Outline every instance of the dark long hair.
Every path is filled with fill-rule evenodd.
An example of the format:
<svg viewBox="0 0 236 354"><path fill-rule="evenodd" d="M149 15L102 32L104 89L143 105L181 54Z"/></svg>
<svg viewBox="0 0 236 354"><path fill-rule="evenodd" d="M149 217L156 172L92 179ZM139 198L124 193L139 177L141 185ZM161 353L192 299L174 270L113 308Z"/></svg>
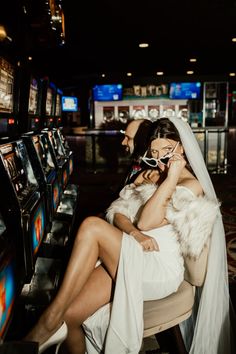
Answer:
<svg viewBox="0 0 236 354"><path fill-rule="evenodd" d="M153 131L152 127L152 123L150 120L146 119L139 125L139 126L137 131L134 137L134 150L132 156L134 160L137 160L141 157L139 156L143 156L148 147L150 139L149 140L151 131Z"/></svg>

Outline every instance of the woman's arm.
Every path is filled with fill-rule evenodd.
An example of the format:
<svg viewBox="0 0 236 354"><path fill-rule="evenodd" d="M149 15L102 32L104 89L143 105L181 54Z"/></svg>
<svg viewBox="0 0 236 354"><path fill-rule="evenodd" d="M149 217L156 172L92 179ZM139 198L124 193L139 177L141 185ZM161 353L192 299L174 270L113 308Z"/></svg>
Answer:
<svg viewBox="0 0 236 354"><path fill-rule="evenodd" d="M145 231L158 227L164 223L165 223L166 208L171 197L177 186L181 172L185 166L186 162L181 156L178 156L178 159L169 161L169 167L166 179L164 180L145 205L140 215L137 225L139 229Z"/></svg>
<svg viewBox="0 0 236 354"><path fill-rule="evenodd" d="M132 223L125 215L119 213L115 213L114 219L113 223L116 227L135 238L137 242L139 242L145 251L154 251L152 250L158 251L159 249L157 242L151 237L144 234L136 227Z"/></svg>

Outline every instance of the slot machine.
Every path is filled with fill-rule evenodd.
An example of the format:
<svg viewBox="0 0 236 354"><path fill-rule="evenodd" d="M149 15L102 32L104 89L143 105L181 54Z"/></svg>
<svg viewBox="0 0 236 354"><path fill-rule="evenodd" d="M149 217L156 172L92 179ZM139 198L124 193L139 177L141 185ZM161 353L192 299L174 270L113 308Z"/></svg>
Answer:
<svg viewBox="0 0 236 354"><path fill-rule="evenodd" d="M54 134L58 131L55 129L51 130L45 129L41 132L46 135L48 140L53 160L58 169L60 184L63 192L62 196L65 202L66 203L61 203L62 208L68 204L72 206L72 210L76 207L77 203L78 193L78 186L76 185L68 184L69 179L70 175L70 171L71 171L73 166L71 162L72 157L72 153L67 153L57 134Z"/></svg>
<svg viewBox="0 0 236 354"><path fill-rule="evenodd" d="M73 158L73 151L71 151L68 143L60 128L54 128L53 131L54 137L57 142L57 146L62 145L62 150L64 154L69 160L69 176L71 176L73 172L74 167Z"/></svg>
<svg viewBox="0 0 236 354"><path fill-rule="evenodd" d="M41 190L46 196L46 207L48 218L49 216L48 233L45 242L51 244L61 246L65 246L69 236L71 226L70 223L70 218L72 213L67 210L63 210L60 206L62 195L60 184L58 178L57 170L50 151L47 136L41 133L36 134L30 131L29 133L23 134L22 137L28 151L29 157Z"/></svg>
<svg viewBox="0 0 236 354"><path fill-rule="evenodd" d="M59 285L59 271L61 264L59 260L54 260L46 258L38 258L35 264L35 270L30 283L24 283L25 280L22 274L22 251L16 239L20 235L16 235L13 221L9 225L4 210L0 215L0 353L20 353L19 349L23 353L38 354L38 347L37 343L22 343L21 339L25 336L27 328L27 324L36 312L41 311L41 308L48 304L52 297L55 293ZM39 224L41 223L40 210L33 214L31 222L34 224L33 247L34 254L38 250L37 233L41 227Z"/></svg>
<svg viewBox="0 0 236 354"><path fill-rule="evenodd" d="M1 209L3 209L6 216L6 223L12 227L13 234L17 235L17 242L22 245L23 250L22 254L24 266L24 272L25 282L29 282L32 276L37 258L39 249L46 232L46 228L47 220L45 195L41 193L30 162L26 148L22 140L21 139L10 142L5 142L0 145L0 178L2 187L1 200Z"/></svg>

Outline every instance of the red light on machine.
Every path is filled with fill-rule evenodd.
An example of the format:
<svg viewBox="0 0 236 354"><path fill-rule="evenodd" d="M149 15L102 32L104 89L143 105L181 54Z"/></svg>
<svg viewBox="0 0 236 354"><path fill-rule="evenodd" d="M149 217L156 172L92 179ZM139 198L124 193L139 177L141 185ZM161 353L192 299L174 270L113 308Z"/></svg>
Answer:
<svg viewBox="0 0 236 354"><path fill-rule="evenodd" d="M53 120L53 118L49 118L51 119L48 121L52 122Z"/></svg>
<svg viewBox="0 0 236 354"><path fill-rule="evenodd" d="M61 121L61 118L58 118L58 121Z"/></svg>
<svg viewBox="0 0 236 354"><path fill-rule="evenodd" d="M38 123L39 122L39 118L35 118L35 122Z"/></svg>
<svg viewBox="0 0 236 354"><path fill-rule="evenodd" d="M8 124L11 125L13 125L15 122L14 118L9 118L8 120Z"/></svg>

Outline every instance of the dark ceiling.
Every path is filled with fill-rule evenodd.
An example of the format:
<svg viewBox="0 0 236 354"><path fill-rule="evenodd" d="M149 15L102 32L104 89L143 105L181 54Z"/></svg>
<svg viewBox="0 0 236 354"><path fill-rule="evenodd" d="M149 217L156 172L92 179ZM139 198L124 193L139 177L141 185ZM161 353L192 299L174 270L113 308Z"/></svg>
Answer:
<svg viewBox="0 0 236 354"><path fill-rule="evenodd" d="M30 31L30 39L25 46L33 57L34 65L39 71L43 72L63 86L76 85L77 82L85 80L101 80L101 74L106 73L104 81L115 80L125 80L127 72L132 72L132 80L136 77L155 77L157 71L164 71L163 79L172 76L185 76L187 70L193 70L195 76L228 76L229 72L236 72L236 43L232 43L232 37L236 36L236 0L143 0L105 0L93 1L69 0L55 1L62 5L65 17L65 44L61 45L51 27L47 10L46 0L23 0L18 2L18 10L13 10L13 3L9 1L6 17L14 32L20 28L21 35L25 32L21 29L27 23L26 35ZM148 42L150 47L141 49L137 46L141 42ZM197 57L197 63L188 62L191 57ZM17 29L13 19L15 14L17 18ZM22 5L24 10L22 16Z"/></svg>

